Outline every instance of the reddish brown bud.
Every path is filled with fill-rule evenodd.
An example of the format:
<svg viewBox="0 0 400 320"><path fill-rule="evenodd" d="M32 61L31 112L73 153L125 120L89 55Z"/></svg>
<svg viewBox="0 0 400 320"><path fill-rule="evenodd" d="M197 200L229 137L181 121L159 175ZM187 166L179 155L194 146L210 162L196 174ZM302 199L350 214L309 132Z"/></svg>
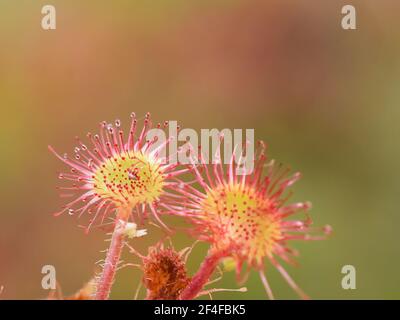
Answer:
<svg viewBox="0 0 400 320"><path fill-rule="evenodd" d="M143 271L144 273L143 282L148 292L147 299L152 300L173 300L178 298L182 290L187 286L191 279L187 275L185 263L179 253L170 248L165 248L161 247L154 247L149 250L148 256L143 259Z"/></svg>

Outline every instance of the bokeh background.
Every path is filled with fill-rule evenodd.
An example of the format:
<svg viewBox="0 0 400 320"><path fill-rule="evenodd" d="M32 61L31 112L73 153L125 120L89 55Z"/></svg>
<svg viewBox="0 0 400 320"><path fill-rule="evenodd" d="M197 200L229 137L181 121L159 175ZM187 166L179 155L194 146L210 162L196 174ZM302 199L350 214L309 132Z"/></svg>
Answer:
<svg viewBox="0 0 400 320"><path fill-rule="evenodd" d="M255 128L256 138L268 141L270 156L303 173L303 179L296 184L294 200L312 200L315 225L332 224L334 232L328 241L291 244L301 252L299 268L287 267L300 286L314 299L400 299L399 200L399 177L400 63L399 58L400 2L395 0L367 1L274 0L264 1L226 0L188 1L181 0L157 1L1 0L0 5L0 141L1 145L0 186L0 285L4 285L3 299L39 299L49 294L41 288L41 266L48 264L56 266L57 278L65 295L73 293L93 276L94 263L104 256L100 251L106 248L104 231L96 230L85 236L76 219L67 215L55 218L51 215L63 204L54 187L59 184L56 172L66 167L46 150L49 143L61 152L74 150L74 136L96 131L99 121L119 118L126 123L132 110L140 116L150 110L155 121L177 120L186 128ZM127 267L118 274L112 298L132 299L140 279L140 271ZM257 274L252 274L247 284L248 293L217 293L213 298L246 299L264 299L266 295ZM275 296L290 299L297 297L274 269L270 268L268 273ZM44 32L41 27L41 7L52 3L57 9L57 30ZM352 3L357 9L357 30L346 31L341 28L341 6ZM346 264L355 265L357 272L357 290L341 289L341 267ZM198 244L190 258L190 270L194 273L207 247ZM154 243L159 235L156 231L151 237L135 242L137 249L144 253L147 245ZM227 273L217 286L223 288L235 288L234 274ZM187 237L181 235L173 241L178 250L191 243ZM138 262L135 257L125 253L125 262Z"/></svg>

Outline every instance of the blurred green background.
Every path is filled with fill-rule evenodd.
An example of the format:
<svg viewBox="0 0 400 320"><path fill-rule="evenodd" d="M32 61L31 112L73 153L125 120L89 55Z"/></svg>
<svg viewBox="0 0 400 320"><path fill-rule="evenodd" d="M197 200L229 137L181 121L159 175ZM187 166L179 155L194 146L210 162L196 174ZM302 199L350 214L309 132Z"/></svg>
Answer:
<svg viewBox="0 0 400 320"><path fill-rule="evenodd" d="M74 136L96 131L99 121L120 118L126 125L133 110L140 116L150 110L155 121L177 120L186 128L255 128L256 138L268 141L270 156L303 173L303 179L296 184L293 201L310 200L314 204L311 213L316 225L331 224L335 231L328 241L291 244L301 252L299 268L287 267L288 272L313 299L400 299L400 270L398 187L400 96L400 41L400 1L346 1L294 0L254 1L237 0L189 1L179 0L161 1L77 1L1 0L0 5L0 70L1 142L0 285L4 285L3 299L33 299L45 297L48 293L41 288L41 267L47 263L56 266L57 278L65 295L73 293L93 275L94 262L104 257L100 251L106 248L104 232L94 229L88 236L78 227L79 221L67 215L55 219L51 214L63 204L54 187L59 184L56 172L65 168L46 148L49 143L61 152L74 150ZM120 272L113 291L113 298L132 298L139 282L140 272L128 267ZM267 296L255 272L247 283L248 293L217 293L213 298L246 299L263 299ZM267 271L276 298L292 299L296 296L276 271L271 268ZM57 12L57 30L44 32L41 27L41 7L46 4L55 5ZM357 30L346 31L341 28L341 6L352 3L357 9ZM341 267L346 264L355 265L357 272L357 290L341 289ZM206 250L205 245L198 245L190 258L191 273L195 271ZM150 238L137 240L136 247L144 254L147 245L156 241L158 234L154 233ZM234 275L229 273L215 286L223 288L235 288ZM191 242L181 235L174 242L178 250ZM125 262L136 262L136 257L125 254Z"/></svg>

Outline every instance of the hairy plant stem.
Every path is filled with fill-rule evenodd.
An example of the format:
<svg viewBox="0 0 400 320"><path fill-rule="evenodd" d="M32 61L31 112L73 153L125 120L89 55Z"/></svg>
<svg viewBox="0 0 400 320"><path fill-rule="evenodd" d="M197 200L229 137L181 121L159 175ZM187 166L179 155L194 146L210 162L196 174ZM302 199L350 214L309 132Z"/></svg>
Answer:
<svg viewBox="0 0 400 320"><path fill-rule="evenodd" d="M95 296L95 300L107 300L109 296L112 285L114 281L115 275L122 251L124 243L124 238L125 236L124 231L128 216L129 211L125 209L126 210L119 210L117 216L113 233L112 234L110 245L107 253L103 268L102 273L97 283L97 288Z"/></svg>
<svg viewBox="0 0 400 320"><path fill-rule="evenodd" d="M221 260L229 255L230 250L226 250L212 251L210 250L207 256L201 265L199 269L192 279L188 285L183 291L180 296L180 300L190 300L196 298L199 293L201 292L203 288L207 283Z"/></svg>

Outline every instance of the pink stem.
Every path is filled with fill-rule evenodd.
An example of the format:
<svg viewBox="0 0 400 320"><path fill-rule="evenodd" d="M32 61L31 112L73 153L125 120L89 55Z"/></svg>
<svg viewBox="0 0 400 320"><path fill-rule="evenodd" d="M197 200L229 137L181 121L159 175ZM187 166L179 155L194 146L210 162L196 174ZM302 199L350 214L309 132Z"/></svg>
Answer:
<svg viewBox="0 0 400 320"><path fill-rule="evenodd" d="M109 296L112 285L114 281L115 275L122 251L124 242L124 229L126 221L125 222L124 216L120 214L118 216L112 236L109 248L107 254L102 273L99 280L97 284L97 288L95 296L95 300L107 300Z"/></svg>
<svg viewBox="0 0 400 320"><path fill-rule="evenodd" d="M221 259L229 255L230 250L224 250L220 251L211 252L205 259L201 265L199 269L189 284L180 295L180 300L190 300L196 298L205 285L206 285Z"/></svg>

